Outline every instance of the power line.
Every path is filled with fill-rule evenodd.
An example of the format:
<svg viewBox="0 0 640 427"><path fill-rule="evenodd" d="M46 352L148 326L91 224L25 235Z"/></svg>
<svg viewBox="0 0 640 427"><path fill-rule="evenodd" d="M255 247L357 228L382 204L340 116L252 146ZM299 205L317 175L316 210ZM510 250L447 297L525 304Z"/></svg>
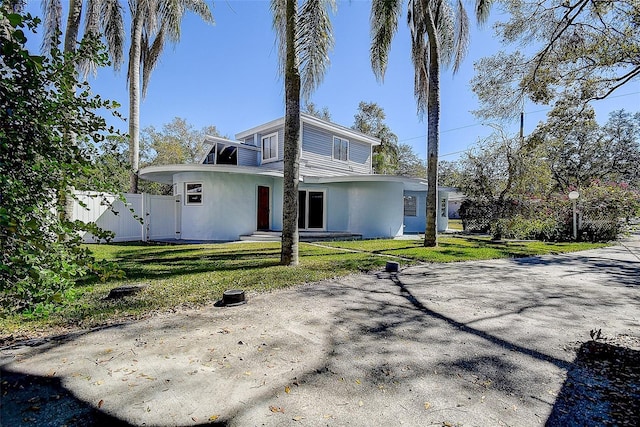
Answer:
<svg viewBox="0 0 640 427"><path fill-rule="evenodd" d="M447 129L440 132L442 134L460 130L473 127L482 126L487 123L475 123L453 128ZM606 99L613 99L633 95L640 94L640 90L636 92L634 92L612 96L607 97ZM533 114L550 111L553 108L547 107L536 110L528 112L525 111L525 115L528 114ZM400 143L413 140L424 138L428 135L424 134L419 136L408 138L398 141ZM447 155L457 154L455 153L448 153ZM466 149L462 152L467 151ZM443 155L439 157L446 156Z"/></svg>

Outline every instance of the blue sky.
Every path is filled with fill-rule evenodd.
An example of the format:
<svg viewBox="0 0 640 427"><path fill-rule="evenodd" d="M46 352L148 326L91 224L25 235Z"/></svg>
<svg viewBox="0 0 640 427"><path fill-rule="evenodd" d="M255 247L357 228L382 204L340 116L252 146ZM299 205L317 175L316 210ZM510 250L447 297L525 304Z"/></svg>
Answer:
<svg viewBox="0 0 640 427"><path fill-rule="evenodd" d="M268 0L218 0L213 6L215 25L207 25L191 14L184 17L180 44L167 45L159 63L152 75L147 95L141 106L141 126L161 126L177 116L182 117L197 128L214 124L222 134L232 137L238 132L280 117L284 114L284 98L283 81L278 74L277 59ZM423 159L426 151L426 119L417 115L413 87L413 70L410 59L408 32L403 15L390 54L388 69L383 83L377 82L370 68L369 53L369 16L370 2L362 0L339 1L337 13L333 17L335 47L330 56L331 64L322 84L310 98L319 107L328 107L335 123L351 127L359 101L376 102L386 111L387 123L402 143L410 144ZM474 73L473 63L482 57L491 55L501 49L489 24L480 30L473 24L469 52L457 75L445 70L441 75L441 121L440 152L442 160L456 160L460 153L491 133L492 128L477 119L469 112L477 107L477 101L468 84ZM122 104L120 111L125 118L129 115L125 65L117 74L111 69L101 69L91 81L93 90L105 98L115 100ZM640 110L640 82L636 81L619 90L609 99L595 104L599 121L604 122L610 111L622 108L632 111ZM543 105L526 106L525 133L533 130L536 124L544 119L548 108ZM40 0L29 0L27 10L36 16L40 14ZM126 132L128 124L113 119L108 122ZM33 36L29 46L39 47L40 40ZM492 19L501 19L500 11L494 8ZM512 132L518 132L515 123Z"/></svg>

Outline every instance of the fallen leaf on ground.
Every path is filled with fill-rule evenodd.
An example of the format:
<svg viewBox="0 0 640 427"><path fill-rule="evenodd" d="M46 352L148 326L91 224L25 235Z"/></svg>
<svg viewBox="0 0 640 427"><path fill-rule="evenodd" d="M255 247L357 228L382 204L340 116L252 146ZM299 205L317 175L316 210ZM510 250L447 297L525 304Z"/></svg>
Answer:
<svg viewBox="0 0 640 427"><path fill-rule="evenodd" d="M426 410L430 409L431 405L429 402L425 402L425 405L424 403L425 410Z"/></svg>
<svg viewBox="0 0 640 427"><path fill-rule="evenodd" d="M101 399L98 403L98 405L97 405L99 409L103 406L104 402L105 401Z"/></svg>
<svg viewBox="0 0 640 427"><path fill-rule="evenodd" d="M213 415L209 417L209 421L216 421L219 417L219 415Z"/></svg>
<svg viewBox="0 0 640 427"><path fill-rule="evenodd" d="M290 392L291 391L289 386L285 386L286 387L284 389L285 393L289 394Z"/></svg>
<svg viewBox="0 0 640 427"><path fill-rule="evenodd" d="M295 421L300 421L305 418L300 416L296 416L292 418Z"/></svg>
<svg viewBox="0 0 640 427"><path fill-rule="evenodd" d="M269 408L271 412L278 413L285 413L284 408L281 407L271 406Z"/></svg>

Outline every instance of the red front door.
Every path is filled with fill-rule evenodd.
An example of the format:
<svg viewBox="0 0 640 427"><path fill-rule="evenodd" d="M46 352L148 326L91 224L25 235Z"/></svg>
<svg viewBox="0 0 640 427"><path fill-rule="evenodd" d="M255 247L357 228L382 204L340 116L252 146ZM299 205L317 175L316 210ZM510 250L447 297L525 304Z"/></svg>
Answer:
<svg viewBox="0 0 640 427"><path fill-rule="evenodd" d="M269 187L262 186L258 186L258 196L257 219L257 230L269 230L269 191Z"/></svg>

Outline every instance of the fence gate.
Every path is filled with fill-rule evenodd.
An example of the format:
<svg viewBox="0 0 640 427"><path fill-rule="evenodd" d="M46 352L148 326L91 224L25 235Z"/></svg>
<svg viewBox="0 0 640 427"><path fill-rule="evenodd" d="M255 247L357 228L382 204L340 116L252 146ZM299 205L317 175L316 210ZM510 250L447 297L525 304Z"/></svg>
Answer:
<svg viewBox="0 0 640 427"><path fill-rule="evenodd" d="M180 208L179 197L171 196L145 195L145 216L146 234L144 240L155 240L180 239L180 229L179 225L180 213Z"/></svg>

